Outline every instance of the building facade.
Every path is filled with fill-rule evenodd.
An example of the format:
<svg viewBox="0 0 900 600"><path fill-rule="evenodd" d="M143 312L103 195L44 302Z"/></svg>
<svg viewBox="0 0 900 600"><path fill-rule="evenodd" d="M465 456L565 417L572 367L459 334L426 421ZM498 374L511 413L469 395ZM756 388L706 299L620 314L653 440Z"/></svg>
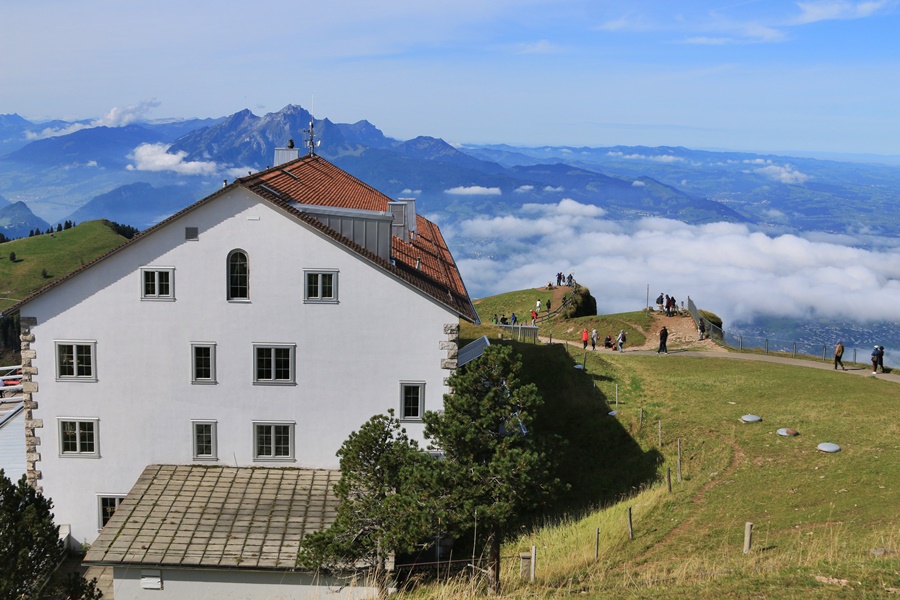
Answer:
<svg viewBox="0 0 900 600"><path fill-rule="evenodd" d="M337 469L336 452L349 434L374 415L394 409L412 437L421 440L423 411L440 409L450 371L455 368L459 318L478 321L462 280L437 226L416 214L414 201L395 202L319 157L310 155L239 180L146 231L119 248L30 296L7 312L18 311L22 328L23 388L27 476L32 484L53 500L57 524L69 525L74 542L92 542L148 464Z"/></svg>

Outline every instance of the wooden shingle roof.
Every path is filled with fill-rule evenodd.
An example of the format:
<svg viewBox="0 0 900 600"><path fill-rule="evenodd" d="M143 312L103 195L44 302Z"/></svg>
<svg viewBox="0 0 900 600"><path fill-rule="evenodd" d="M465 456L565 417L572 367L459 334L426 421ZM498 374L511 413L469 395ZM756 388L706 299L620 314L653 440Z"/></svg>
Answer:
<svg viewBox="0 0 900 600"><path fill-rule="evenodd" d="M291 570L296 567L300 542L306 534L326 529L335 519L338 502L333 489L340 477L340 471L281 468L252 468L162 465L151 465L146 468L90 549L85 559L87 563L114 565L157 565Z"/></svg>

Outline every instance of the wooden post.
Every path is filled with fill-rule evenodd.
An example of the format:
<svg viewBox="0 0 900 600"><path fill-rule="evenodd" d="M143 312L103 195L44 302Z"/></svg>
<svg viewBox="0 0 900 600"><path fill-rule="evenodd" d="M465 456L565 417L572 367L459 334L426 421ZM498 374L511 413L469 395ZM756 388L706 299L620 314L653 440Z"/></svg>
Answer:
<svg viewBox="0 0 900 600"><path fill-rule="evenodd" d="M682 459L682 455L681 438L677 438L677 480L680 484L682 481L682 468L681 463Z"/></svg>
<svg viewBox="0 0 900 600"><path fill-rule="evenodd" d="M600 528L598 527L596 528L595 543L595 561L599 559L599 550L600 532Z"/></svg>
<svg viewBox="0 0 900 600"><path fill-rule="evenodd" d="M672 493L671 472L671 468L667 468L667 483L668 493Z"/></svg>
<svg viewBox="0 0 900 600"><path fill-rule="evenodd" d="M627 509L627 516L629 536L629 539L632 540L634 539L633 535L632 512L632 508L629 506Z"/></svg>
<svg viewBox="0 0 900 600"><path fill-rule="evenodd" d="M586 367L586 356L588 355L584 351L582 367Z"/></svg>
<svg viewBox="0 0 900 600"><path fill-rule="evenodd" d="M827 346L823 344L823 361L824 361L828 360L826 358Z"/></svg>
<svg viewBox="0 0 900 600"><path fill-rule="evenodd" d="M661 420L658 420L658 446L661 447L662 445L662 435Z"/></svg>
<svg viewBox="0 0 900 600"><path fill-rule="evenodd" d="M616 409L618 409L618 402L619 404L618 395L618 384L616 384L615 389L615 397Z"/></svg>
<svg viewBox="0 0 900 600"><path fill-rule="evenodd" d="M796 342L793 342L793 351L792 356L796 356L797 345Z"/></svg>
<svg viewBox="0 0 900 600"><path fill-rule="evenodd" d="M765 354L768 354L768 340L766 337L765 342Z"/></svg>
<svg viewBox="0 0 900 600"><path fill-rule="evenodd" d="M745 525L744 540L744 544L743 553L747 554L751 551L752 541L752 533L753 523L748 521Z"/></svg>
<svg viewBox="0 0 900 600"><path fill-rule="evenodd" d="M531 549L530 573L530 581L535 581L536 563L536 546L532 546Z"/></svg>

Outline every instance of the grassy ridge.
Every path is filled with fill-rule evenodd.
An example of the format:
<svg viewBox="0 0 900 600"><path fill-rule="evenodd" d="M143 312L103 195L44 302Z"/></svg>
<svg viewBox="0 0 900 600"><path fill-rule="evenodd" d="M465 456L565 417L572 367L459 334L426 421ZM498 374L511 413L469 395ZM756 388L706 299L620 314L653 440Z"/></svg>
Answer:
<svg viewBox="0 0 900 600"><path fill-rule="evenodd" d="M563 597L576 593L587 598L702 598L723 597L820 598L883 597L900 586L900 467L896 407L900 405L900 385L843 373L760 362L669 356L566 352L562 345L515 344L523 354L525 377L539 385L548 406L543 425L569 440L559 452L561 477L573 484L572 491L543 525L504 546L505 592L511 597ZM454 598L475 596L479 590L458 582L417 591L416 597ZM519 579L517 555L535 545L538 552L537 580L532 584ZM742 553L744 523L754 522L754 548L748 556ZM815 447L824 440L842 445L838 454L819 453ZM681 438L683 483L676 482L677 438ZM625 511L631 506L636 539L628 540ZM762 416L762 423L743 424L739 417L750 412ZM780 437L774 432L783 426L799 430L799 437ZM462 333L468 338L497 329L466 327ZM614 418L605 415L618 394L619 414ZM664 483L667 468L672 470L673 493L669 494ZM597 527L601 530L598 559L594 560ZM870 551L880 547L894 550L879 557ZM573 367L585 359L584 371ZM657 437L662 422L662 445Z"/></svg>
<svg viewBox="0 0 900 600"><path fill-rule="evenodd" d="M61 232L14 240L0 244L0 311L54 280L67 274L123 243L126 239L113 231L105 221L92 221L79 224L75 227ZM17 257L13 263L8 258L13 251Z"/></svg>

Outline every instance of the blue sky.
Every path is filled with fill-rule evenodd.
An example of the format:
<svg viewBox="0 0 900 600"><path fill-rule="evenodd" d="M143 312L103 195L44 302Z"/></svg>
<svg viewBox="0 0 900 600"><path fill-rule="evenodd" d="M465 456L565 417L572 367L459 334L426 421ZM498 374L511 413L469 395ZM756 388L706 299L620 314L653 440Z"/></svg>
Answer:
<svg viewBox="0 0 900 600"><path fill-rule="evenodd" d="M228 0L136 3L107 0L7 0L0 4L0 113L18 113L27 118L99 118L116 106L122 114L149 118L223 116L247 107L259 115L298 103L336 121L369 120L393 138L433 135L454 143L508 143L530 145L663 145L779 152L801 151L900 155L900 6L897 0L722 1L485 0L388 0L378 3L350 0L315 3L275 0L253 4Z"/></svg>

